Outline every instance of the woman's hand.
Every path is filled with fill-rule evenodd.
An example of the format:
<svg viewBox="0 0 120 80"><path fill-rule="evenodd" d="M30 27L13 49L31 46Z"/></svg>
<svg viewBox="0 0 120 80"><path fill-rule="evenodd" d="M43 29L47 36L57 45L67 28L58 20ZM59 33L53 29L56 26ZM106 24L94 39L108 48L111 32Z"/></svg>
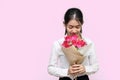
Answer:
<svg viewBox="0 0 120 80"><path fill-rule="evenodd" d="M70 66L68 70L68 74L72 75L81 74L85 72L85 67L83 65L79 64L75 64L71 66Z"/></svg>

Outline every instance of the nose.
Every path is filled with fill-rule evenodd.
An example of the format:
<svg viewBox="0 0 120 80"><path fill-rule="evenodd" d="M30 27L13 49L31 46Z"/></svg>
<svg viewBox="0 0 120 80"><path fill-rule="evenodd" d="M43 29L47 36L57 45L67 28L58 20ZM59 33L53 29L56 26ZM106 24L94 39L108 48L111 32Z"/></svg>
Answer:
<svg viewBox="0 0 120 80"><path fill-rule="evenodd" d="M77 33L77 31L74 27L74 29L72 29L72 33Z"/></svg>

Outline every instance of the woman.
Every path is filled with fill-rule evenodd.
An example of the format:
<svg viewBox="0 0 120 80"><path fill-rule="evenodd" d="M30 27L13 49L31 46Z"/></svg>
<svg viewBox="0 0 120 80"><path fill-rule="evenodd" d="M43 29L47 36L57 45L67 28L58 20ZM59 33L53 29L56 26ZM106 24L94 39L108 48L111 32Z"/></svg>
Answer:
<svg viewBox="0 0 120 80"><path fill-rule="evenodd" d="M65 35L69 35L70 36L74 34L75 34L80 37L79 38L79 39L83 39L87 44L92 44L92 46L87 53L88 54L83 55L85 56L84 60L82 64L78 64L70 65L69 64L62 50L61 49L61 44L63 43L64 39L64 38L58 40L54 42L52 49L52 53L50 59L48 67L48 70L49 74L59 77L59 80L71 80L73 79L73 75L77 75L77 80L89 80L88 74L89 75L96 72L97 70L98 72L98 64L95 53L94 44L90 39L86 38L83 36L82 35L82 26L84 22L83 19L83 15L80 9L76 8L70 8L70 10L69 8L65 14L64 19L64 23L63 21L65 28Z"/></svg>

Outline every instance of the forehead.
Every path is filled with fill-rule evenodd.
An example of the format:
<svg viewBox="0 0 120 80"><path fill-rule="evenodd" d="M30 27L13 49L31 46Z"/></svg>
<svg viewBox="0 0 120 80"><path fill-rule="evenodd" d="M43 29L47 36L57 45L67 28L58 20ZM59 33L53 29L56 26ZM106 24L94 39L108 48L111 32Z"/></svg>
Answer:
<svg viewBox="0 0 120 80"><path fill-rule="evenodd" d="M80 21L73 19L69 21L68 24L69 25L81 25Z"/></svg>

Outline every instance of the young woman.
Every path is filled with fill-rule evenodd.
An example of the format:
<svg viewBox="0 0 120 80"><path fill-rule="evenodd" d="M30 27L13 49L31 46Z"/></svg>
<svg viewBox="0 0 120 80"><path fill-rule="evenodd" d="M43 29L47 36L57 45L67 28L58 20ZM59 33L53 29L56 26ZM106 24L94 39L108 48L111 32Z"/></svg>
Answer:
<svg viewBox="0 0 120 80"><path fill-rule="evenodd" d="M68 61L67 61L66 57L61 49L61 44L63 43L64 39L65 38L62 38L54 42L52 49L52 50L49 63L48 68L48 73L55 76L59 77L59 80L71 80L73 79L73 75L77 74L77 80L89 80L88 74L89 75L96 72L97 70L98 72L98 63L96 57L95 51L94 44L90 39L86 38L82 35L82 26L84 22L83 19L83 15L80 9L76 8L71 8L67 10L64 16L64 23L63 21L65 28L65 35L70 35L70 36L74 34L78 35L79 37L79 39L83 39L88 45L91 44L92 46L89 50L88 52L87 50L87 54L85 54L83 52L84 57L85 55L84 61L80 64L69 65Z"/></svg>

